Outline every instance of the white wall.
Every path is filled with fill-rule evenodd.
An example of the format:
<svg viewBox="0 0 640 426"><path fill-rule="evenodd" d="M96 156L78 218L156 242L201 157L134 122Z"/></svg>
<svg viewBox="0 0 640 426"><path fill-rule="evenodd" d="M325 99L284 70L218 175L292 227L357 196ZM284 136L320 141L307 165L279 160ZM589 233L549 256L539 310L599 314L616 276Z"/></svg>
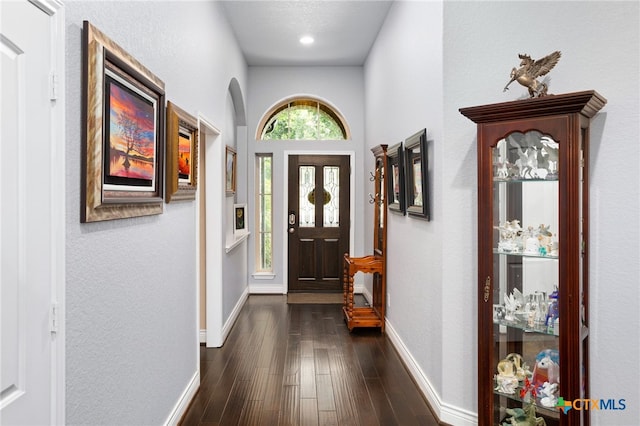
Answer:
<svg viewBox="0 0 640 426"><path fill-rule="evenodd" d="M229 328L235 318L230 316L238 303L244 302L243 294L248 293L247 284L248 277L247 260L247 238L236 245L236 239L238 235L234 233L234 203L246 202L247 193L246 188L246 134L239 135L236 117L236 107L229 91L226 97L225 120L225 128L229 130L223 135L223 144L236 150L236 194L225 196L223 213L223 226L225 237L225 242L220 242L225 245L225 254L223 258L223 281L222 307L223 321ZM226 246L233 246L233 249L226 250Z"/></svg>
<svg viewBox="0 0 640 426"><path fill-rule="evenodd" d="M251 292L286 292L287 287L286 274L286 228L284 224L286 208L286 199L285 186L287 178L283 171L287 165L285 155L286 151L341 152L355 152L355 169L351 171L355 177L355 183L350 190L355 193L355 203L350 207L356 219L352 225L356 241L350 251L357 256L365 254L362 247L363 233L371 230L373 222L363 223L361 219L369 205L365 198L371 190L371 183L364 177L363 160L365 169L373 163L373 156L370 152L363 153L364 141L364 125L363 76L361 67L249 67L247 136L248 144L247 148L249 165L248 193L254 194L255 176L253 164L255 152L273 153L273 256L274 276L272 280L258 280L250 277ZM348 141L255 141L256 132L261 118L270 108L281 101L295 95L310 95L320 98L336 108L343 116L350 127L352 139ZM251 238L249 246L249 272L255 271L255 238ZM255 202L252 195L249 200L248 212L250 224L255 225Z"/></svg>
<svg viewBox="0 0 640 426"><path fill-rule="evenodd" d="M512 67L519 64L518 53L528 53L536 58L561 49L563 56L551 75L551 94L595 89L609 100L607 106L592 121L591 144L591 190L590 293L591 397L607 399L627 399L625 411L593 411L593 424L637 425L640 395L636 374L640 361L639 270L639 148L636 140L639 128L639 8L637 2L452 2L395 2L365 66L367 144L396 143L420 127L427 127L432 165L433 219L428 223L392 214L388 220L388 284L391 301L387 320L421 371L441 419L454 424L472 424L477 413L476 366L477 337L476 318L476 125L458 113L460 107L513 100L526 95L526 89L513 84L508 92L502 93Z"/></svg>
<svg viewBox="0 0 640 426"><path fill-rule="evenodd" d="M66 55L67 141L66 208L67 212L66 323L66 419L68 424L163 424L198 370L197 301L195 258L196 248L196 215L194 202L174 202L165 206L163 215L80 225L81 99L81 32L83 20L89 20L165 82L167 98L194 116L201 112L225 134L225 101L230 80L235 76L243 87L246 81L246 66L217 2L131 2L71 1L66 3ZM221 200L209 200L210 208L221 209Z"/></svg>
<svg viewBox="0 0 640 426"><path fill-rule="evenodd" d="M463 285L444 281L446 259L443 255L444 236L456 232L460 224L455 223L456 213L446 209L448 193L444 191L446 172L444 165L446 150L443 141L442 80L442 4L438 2L394 2L365 66L365 81L366 141L369 148L378 144L396 144L423 128L427 128L427 143L430 167L431 222L389 212L387 227L387 289L390 305L386 308L389 334L396 333L419 367L430 402L439 410L446 373L442 369L445 356L459 357L459 354L448 354L444 350L445 339L442 322L448 320L447 314L458 307L442 305L448 287ZM469 347L459 365L473 364L473 348ZM464 259L460 253L466 247L466 243L450 255L455 262ZM372 223L372 209L368 209L366 223ZM454 228L445 232L449 223L454 223ZM470 295L460 294L461 298L473 299ZM472 336L472 329L463 333Z"/></svg>

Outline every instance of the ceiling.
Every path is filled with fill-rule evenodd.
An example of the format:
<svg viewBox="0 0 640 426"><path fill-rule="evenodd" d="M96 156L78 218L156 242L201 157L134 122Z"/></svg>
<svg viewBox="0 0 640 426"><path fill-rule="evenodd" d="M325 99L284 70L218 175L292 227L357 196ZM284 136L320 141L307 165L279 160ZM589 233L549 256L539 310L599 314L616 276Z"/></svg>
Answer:
<svg viewBox="0 0 640 426"><path fill-rule="evenodd" d="M221 2L242 51L249 66L362 66L394 0L299 0L295 1L279 0L243 1L236 0ZM311 35L316 41L310 45L302 45L299 40L302 35Z"/></svg>

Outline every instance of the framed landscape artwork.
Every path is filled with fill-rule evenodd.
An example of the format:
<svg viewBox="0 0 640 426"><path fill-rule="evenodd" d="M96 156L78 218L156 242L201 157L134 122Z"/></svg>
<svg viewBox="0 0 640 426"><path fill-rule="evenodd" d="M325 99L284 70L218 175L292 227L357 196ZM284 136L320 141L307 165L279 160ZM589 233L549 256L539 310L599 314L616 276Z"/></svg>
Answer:
<svg viewBox="0 0 640 426"><path fill-rule="evenodd" d="M387 149L387 167L389 175L387 180L388 184L388 189L387 193L388 199L388 209L391 211L397 212L405 214L405 178L403 146L402 142L401 142L392 146Z"/></svg>
<svg viewBox="0 0 640 426"><path fill-rule="evenodd" d="M171 102L167 102L167 143L166 166L166 184L165 201L168 203L174 200L194 200L197 188L197 180L198 126L195 118Z"/></svg>
<svg viewBox="0 0 640 426"><path fill-rule="evenodd" d="M81 222L91 222L157 214L163 212L163 171L165 99L164 83L135 59L86 20L83 26L83 135L83 169Z"/></svg>
<svg viewBox="0 0 640 426"><path fill-rule="evenodd" d="M409 215L422 218L428 220L430 219L429 210L430 205L429 200L428 181L428 158L427 149L426 128L411 136L405 140L406 170L406 210Z"/></svg>

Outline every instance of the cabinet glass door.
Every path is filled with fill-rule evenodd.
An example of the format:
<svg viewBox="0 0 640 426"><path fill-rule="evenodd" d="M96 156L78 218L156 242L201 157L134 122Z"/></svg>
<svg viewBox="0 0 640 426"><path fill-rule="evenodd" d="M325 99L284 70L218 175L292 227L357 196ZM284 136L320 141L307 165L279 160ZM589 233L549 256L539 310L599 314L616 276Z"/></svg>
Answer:
<svg viewBox="0 0 640 426"><path fill-rule="evenodd" d="M493 359L496 364L493 388L493 424L510 423L512 417L518 420L518 415L543 417L548 425L559 423L559 411L556 407L560 379L559 322L558 290L562 284L559 280L559 205L558 166L559 144L549 136L537 131L530 131L525 133L514 132L499 140L492 151L493 177L493 283L491 296L493 301Z"/></svg>

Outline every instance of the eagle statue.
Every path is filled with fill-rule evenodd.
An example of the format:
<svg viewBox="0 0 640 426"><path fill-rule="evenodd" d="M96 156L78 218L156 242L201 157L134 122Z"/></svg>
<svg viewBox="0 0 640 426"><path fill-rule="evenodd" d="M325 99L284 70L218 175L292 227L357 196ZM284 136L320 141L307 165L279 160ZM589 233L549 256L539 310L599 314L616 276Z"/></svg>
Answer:
<svg viewBox="0 0 640 426"><path fill-rule="evenodd" d="M503 92L508 90L508 86L515 81L528 88L530 98L541 97L547 95L547 83L536 81L536 78L546 75L557 63L561 56L561 51L556 51L538 60L533 60L529 55L523 54L518 55L521 60L520 66L517 70L514 66L511 72L511 79L504 88Z"/></svg>

